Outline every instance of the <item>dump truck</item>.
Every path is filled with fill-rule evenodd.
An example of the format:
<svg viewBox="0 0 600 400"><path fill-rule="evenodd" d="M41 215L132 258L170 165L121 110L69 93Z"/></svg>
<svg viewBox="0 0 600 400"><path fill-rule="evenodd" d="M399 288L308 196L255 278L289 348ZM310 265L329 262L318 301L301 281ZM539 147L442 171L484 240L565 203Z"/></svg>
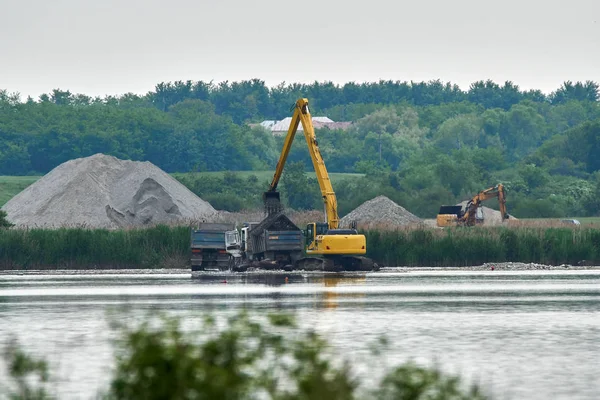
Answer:
<svg viewBox="0 0 600 400"><path fill-rule="evenodd" d="M288 265L292 265L302 257L304 244L303 232L286 216L281 212L269 216L259 223L247 223L241 230L242 250L246 260L249 263L265 261L270 262L274 266L282 268Z"/></svg>
<svg viewBox="0 0 600 400"><path fill-rule="evenodd" d="M192 271L201 271L209 269L228 270L241 261L242 256L239 232L235 229L235 225L227 223L200 223L196 228L191 230L191 267Z"/></svg>

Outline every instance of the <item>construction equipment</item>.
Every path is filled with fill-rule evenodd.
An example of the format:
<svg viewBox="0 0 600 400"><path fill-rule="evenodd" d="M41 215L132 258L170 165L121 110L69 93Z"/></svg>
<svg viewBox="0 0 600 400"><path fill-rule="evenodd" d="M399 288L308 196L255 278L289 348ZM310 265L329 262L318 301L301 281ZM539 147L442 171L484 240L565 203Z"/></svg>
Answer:
<svg viewBox="0 0 600 400"><path fill-rule="evenodd" d="M335 270L337 268L347 270L363 270L372 268L373 261L360 255L366 254L366 240L364 235L360 234L354 229L338 229L339 221L336 197L323 159L320 153L308 105L308 99L302 98L296 102L292 119L274 175L268 191L264 193L263 197L267 214L271 215L281 211L280 193L276 190L283 172L284 166L300 123L302 123L303 131L319 185L324 204L326 221L309 223L306 228L305 235L305 252L307 256L297 261L298 268L311 269Z"/></svg>
<svg viewBox="0 0 600 400"><path fill-rule="evenodd" d="M240 235L233 224L213 223L199 223L197 228L191 230L191 267L192 271L201 271L209 269L228 270L242 263L242 255Z"/></svg>
<svg viewBox="0 0 600 400"><path fill-rule="evenodd" d="M257 261L269 260L273 267L278 268L285 268L294 265L302 256L304 242L302 232L287 216L280 212L269 216L259 223L247 223L241 230L242 248L246 261L250 264Z"/></svg>
<svg viewBox="0 0 600 400"><path fill-rule="evenodd" d="M441 206L440 210L437 216L436 221L438 227L463 226L473 226L483 223L483 214L481 208L482 202L494 198L498 199L502 221L509 218L506 207L506 198L503 184L497 184L496 186L483 190L477 194L467 202L464 208L460 205L452 206Z"/></svg>

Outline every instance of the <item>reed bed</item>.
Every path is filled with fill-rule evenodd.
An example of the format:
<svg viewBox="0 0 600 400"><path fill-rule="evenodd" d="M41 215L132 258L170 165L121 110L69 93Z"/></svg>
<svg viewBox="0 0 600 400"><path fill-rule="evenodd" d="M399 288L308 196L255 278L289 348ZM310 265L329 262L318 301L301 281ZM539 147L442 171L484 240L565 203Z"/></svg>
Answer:
<svg viewBox="0 0 600 400"><path fill-rule="evenodd" d="M384 266L461 266L478 265L489 262L532 262L552 265L571 264L600 265L600 229L588 228L479 227L444 229L434 229L422 226L411 226L399 229L370 229L362 231L367 235L368 256ZM81 228L41 229L0 229L0 269L88 269L121 268L187 268L189 260L189 226L159 226L143 229L113 230Z"/></svg>
<svg viewBox="0 0 600 400"><path fill-rule="evenodd" d="M386 266L460 266L479 265L489 262L515 262L538 263L552 265L571 264L600 265L600 230L588 228L519 228L497 227L477 227L444 229L410 228L394 230L368 230L364 232L367 238L369 256Z"/></svg>
<svg viewBox="0 0 600 400"><path fill-rule="evenodd" d="M167 266L185 268L189 259L189 248L190 234L189 227L172 227L159 225L151 228L143 229L115 230L76 228L63 228L55 230L43 229L20 229L0 230L0 269L87 269L120 268L153 268Z"/></svg>

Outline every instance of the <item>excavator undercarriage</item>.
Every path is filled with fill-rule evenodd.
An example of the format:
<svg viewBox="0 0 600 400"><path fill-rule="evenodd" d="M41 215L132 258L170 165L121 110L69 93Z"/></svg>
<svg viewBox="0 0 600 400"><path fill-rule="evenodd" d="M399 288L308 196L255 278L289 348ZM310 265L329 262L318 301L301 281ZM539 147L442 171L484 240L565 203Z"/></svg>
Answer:
<svg viewBox="0 0 600 400"><path fill-rule="evenodd" d="M339 257L304 257L297 261L293 268L296 270L333 272L352 271L370 271L377 270L378 266L369 257L355 256L343 256Z"/></svg>

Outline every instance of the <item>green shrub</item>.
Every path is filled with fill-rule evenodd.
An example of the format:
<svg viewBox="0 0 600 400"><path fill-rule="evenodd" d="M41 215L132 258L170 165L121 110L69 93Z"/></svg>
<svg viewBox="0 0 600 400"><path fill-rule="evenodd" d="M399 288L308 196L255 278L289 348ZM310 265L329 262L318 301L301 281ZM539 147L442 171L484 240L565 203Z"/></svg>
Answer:
<svg viewBox="0 0 600 400"><path fill-rule="evenodd" d="M1 210L0 211L0 229L4 228L8 228L13 226L13 224L8 221L7 218L7 214L5 211Z"/></svg>
<svg viewBox="0 0 600 400"><path fill-rule="evenodd" d="M197 335L182 333L178 319L165 319L158 325L149 321L133 329L123 328L117 345L116 362L108 391L98 397L115 400L210 399L224 399L321 400L374 399L415 400L438 399L461 400L482 400L486 398L476 385L467 390L457 377L445 376L437 370L420 367L412 363L407 363L389 371L378 384L369 382L369 388L355 376L349 363L333 359L328 342L316 333L298 331L292 318L286 315L270 315L268 323L260 323L243 313L229 319L225 328L218 329L213 318L206 318L202 332ZM10 395L14 399L48 399L45 384L48 380L46 362L34 360L14 346L5 358L10 367L10 372L18 390ZM373 357L380 357L382 353L374 352ZM32 384L31 375L39 379Z"/></svg>

